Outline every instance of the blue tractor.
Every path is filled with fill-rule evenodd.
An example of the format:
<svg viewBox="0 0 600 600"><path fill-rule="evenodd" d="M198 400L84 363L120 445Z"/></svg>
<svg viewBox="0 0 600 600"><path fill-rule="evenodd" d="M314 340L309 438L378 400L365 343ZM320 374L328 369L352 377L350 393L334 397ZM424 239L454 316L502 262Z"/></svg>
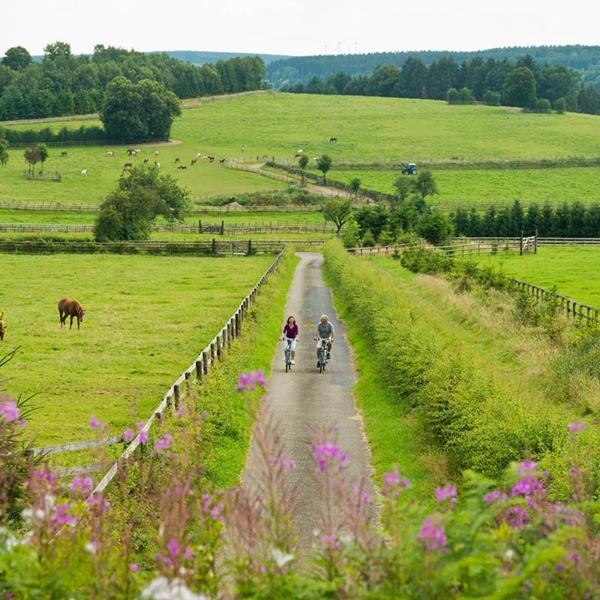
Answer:
<svg viewBox="0 0 600 600"><path fill-rule="evenodd" d="M413 175L417 174L417 167L416 163L405 163L402 169L402 174L409 175Z"/></svg>

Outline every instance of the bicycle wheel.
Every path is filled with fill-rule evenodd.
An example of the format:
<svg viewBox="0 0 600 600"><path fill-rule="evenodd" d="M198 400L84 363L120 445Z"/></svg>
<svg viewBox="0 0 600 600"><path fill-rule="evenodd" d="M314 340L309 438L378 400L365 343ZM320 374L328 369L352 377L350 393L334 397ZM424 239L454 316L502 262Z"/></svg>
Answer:
<svg viewBox="0 0 600 600"><path fill-rule="evenodd" d="M285 372L287 373L289 369L290 365L288 361L286 359L285 368Z"/></svg>

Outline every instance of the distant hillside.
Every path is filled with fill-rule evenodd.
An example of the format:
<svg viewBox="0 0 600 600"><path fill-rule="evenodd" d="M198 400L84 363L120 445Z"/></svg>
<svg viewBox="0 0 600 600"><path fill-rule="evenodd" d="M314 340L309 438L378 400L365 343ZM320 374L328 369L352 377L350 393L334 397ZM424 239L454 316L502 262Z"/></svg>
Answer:
<svg viewBox="0 0 600 600"><path fill-rule="evenodd" d="M370 74L380 64L391 64L401 67L408 57L419 57L427 66L445 56L450 56L458 63L476 57L502 59L513 59L529 54L539 63L559 64L574 68L582 72L584 82L595 85L600 90L600 46L568 45L570 46L541 46L500 48L469 52L431 51L415 51L338 55L291 57L270 62L267 67L267 79L276 88L300 82L306 83L313 77L317 76L323 78L342 72L352 75Z"/></svg>
<svg viewBox="0 0 600 600"><path fill-rule="evenodd" d="M217 52L203 51L166 51L165 53L171 57L198 65L202 65L206 63L215 63L219 60L226 60L238 57L255 56L259 56L263 61L267 65L274 61L287 59L290 56L282 55L277 55L254 53Z"/></svg>
<svg viewBox="0 0 600 600"><path fill-rule="evenodd" d="M238 57L259 56L266 65L276 60L283 60L290 57L287 55L277 55L254 53L248 53L200 51L154 51L145 54L166 54L171 57L196 65L201 66L206 63L215 63L220 60L226 60ZM31 58L36 62L41 62L44 56L40 55L36 55Z"/></svg>

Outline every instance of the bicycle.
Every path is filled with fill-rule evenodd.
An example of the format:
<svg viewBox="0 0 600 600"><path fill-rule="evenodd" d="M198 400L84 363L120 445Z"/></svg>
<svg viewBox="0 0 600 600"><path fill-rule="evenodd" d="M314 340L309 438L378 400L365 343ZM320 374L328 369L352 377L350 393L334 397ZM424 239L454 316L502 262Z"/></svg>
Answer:
<svg viewBox="0 0 600 600"><path fill-rule="evenodd" d="M286 342L284 351L285 371L286 373L291 370L292 366L291 349L292 343L294 340L290 338L285 338L285 342Z"/></svg>
<svg viewBox="0 0 600 600"><path fill-rule="evenodd" d="M325 369L328 362L328 353L327 349L330 339L328 338L320 338L321 343L319 350L319 359L318 363L319 373L322 373Z"/></svg>

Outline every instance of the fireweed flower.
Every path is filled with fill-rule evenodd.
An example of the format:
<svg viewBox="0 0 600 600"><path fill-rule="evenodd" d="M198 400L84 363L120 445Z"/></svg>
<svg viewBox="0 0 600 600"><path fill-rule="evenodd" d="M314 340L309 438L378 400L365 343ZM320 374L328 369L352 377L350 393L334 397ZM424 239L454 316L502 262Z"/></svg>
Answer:
<svg viewBox="0 0 600 600"><path fill-rule="evenodd" d="M350 461L347 453L342 451L339 447L332 443L326 442L327 443L320 444L314 447L313 452L313 457L320 470L323 471L326 469L328 462L337 463L340 468L346 467Z"/></svg>
<svg viewBox="0 0 600 600"><path fill-rule="evenodd" d="M526 509L519 506L513 506L506 509L503 514L503 518L504 522L508 523L511 528L516 530L521 529L529 523L530 519L529 514Z"/></svg>
<svg viewBox="0 0 600 600"><path fill-rule="evenodd" d="M90 428L94 430L99 429L102 425L100 421L99 422L95 416L96 415L92 415L90 419L89 424Z"/></svg>
<svg viewBox="0 0 600 600"><path fill-rule="evenodd" d="M179 555L180 547L179 542L175 539L171 539L166 545L168 551L171 558L175 558Z"/></svg>
<svg viewBox="0 0 600 600"><path fill-rule="evenodd" d="M484 502L490 504L505 501L508 497L506 494L498 490L496 490L486 494L483 498Z"/></svg>
<svg viewBox="0 0 600 600"><path fill-rule="evenodd" d="M401 478L398 469L383 474L383 495L386 496L391 492L394 497L398 496L400 492L400 488L406 489L410 486L409 480L405 478Z"/></svg>
<svg viewBox="0 0 600 600"><path fill-rule="evenodd" d="M236 389L238 392L247 391L254 391L256 384L264 388L268 384L264 376L264 371L261 369L256 371L252 371L248 373L242 374L239 375L238 382Z"/></svg>
<svg viewBox="0 0 600 600"><path fill-rule="evenodd" d="M126 442L130 442L134 439L135 435L132 429L128 427L124 430L123 434L123 438Z"/></svg>
<svg viewBox="0 0 600 600"><path fill-rule="evenodd" d="M70 525L72 526L76 524L76 520L74 516L68 513L71 507L71 503L65 503L57 506L54 514L51 519L52 522L58 525Z"/></svg>
<svg viewBox="0 0 600 600"><path fill-rule="evenodd" d="M423 522L422 526L416 539L423 543L425 550L432 551L443 549L447 543L447 539L443 524L440 520L433 517L427 517Z"/></svg>
<svg viewBox="0 0 600 600"><path fill-rule="evenodd" d="M139 565L136 563L130 563L129 566L129 570L133 573L135 573L139 571Z"/></svg>
<svg viewBox="0 0 600 600"><path fill-rule="evenodd" d="M321 541L325 547L331 550L339 550L341 546L340 546L335 535L331 534L332 535L325 535L321 536Z"/></svg>
<svg viewBox="0 0 600 600"><path fill-rule="evenodd" d="M586 429L586 423L584 422L580 422L578 423L575 422L568 424L568 430L573 433L575 433Z"/></svg>
<svg viewBox="0 0 600 600"><path fill-rule="evenodd" d="M452 503L456 502L457 491L455 486L448 486L446 487L440 487L435 490L435 497L437 502L441 503L448 500Z"/></svg>
<svg viewBox="0 0 600 600"><path fill-rule="evenodd" d="M156 453L158 453L169 448L170 444L172 440L172 434L167 433L160 439L155 441L154 445L154 449Z"/></svg>
<svg viewBox="0 0 600 600"><path fill-rule="evenodd" d="M16 404L13 400L7 400L0 403L0 416L7 422L12 422L18 420L20 413L18 408Z"/></svg>
<svg viewBox="0 0 600 600"><path fill-rule="evenodd" d="M519 477L533 476L536 474L537 466L538 466L536 462L530 460L526 460L519 463L517 471Z"/></svg>
<svg viewBox="0 0 600 600"><path fill-rule="evenodd" d="M100 493L96 493L87 499L87 504L89 508L97 507L100 512L105 512L110 506L110 502L104 498L104 496Z"/></svg>
<svg viewBox="0 0 600 600"><path fill-rule="evenodd" d="M524 477L516 482L511 491L511 496L515 496L520 495L528 496L534 494L543 490L544 486L542 482L534 477Z"/></svg>
<svg viewBox="0 0 600 600"><path fill-rule="evenodd" d="M79 491L83 494L86 494L92 491L93 487L93 481L91 477L88 476L84 477L75 477L71 484L71 491L75 492Z"/></svg>

